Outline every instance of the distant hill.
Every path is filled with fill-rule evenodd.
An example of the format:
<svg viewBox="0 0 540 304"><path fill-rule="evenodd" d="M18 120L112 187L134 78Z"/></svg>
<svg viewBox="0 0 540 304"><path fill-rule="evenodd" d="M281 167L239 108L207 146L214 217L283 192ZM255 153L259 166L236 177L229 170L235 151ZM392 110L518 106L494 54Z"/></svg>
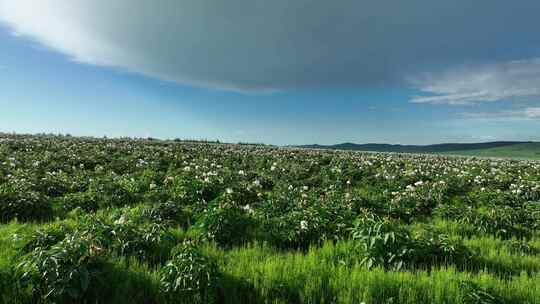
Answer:
<svg viewBox="0 0 540 304"><path fill-rule="evenodd" d="M322 149L355 150L360 151L387 152L414 153L438 153L462 155L471 155L501 157L514 157L513 155L517 153L531 158L536 152L540 152L540 143L532 142L508 141L495 141L497 142L473 143L449 143L429 145L405 145L381 144L371 143L365 144L345 143L333 145L310 145L296 146L301 148ZM532 158L540 158L540 153L538 156Z"/></svg>
<svg viewBox="0 0 540 304"><path fill-rule="evenodd" d="M443 154L461 155L468 156L493 157L513 158L520 159L540 159L540 142L530 142L528 143L523 143L511 145L501 146L483 149L464 150L443 152Z"/></svg>

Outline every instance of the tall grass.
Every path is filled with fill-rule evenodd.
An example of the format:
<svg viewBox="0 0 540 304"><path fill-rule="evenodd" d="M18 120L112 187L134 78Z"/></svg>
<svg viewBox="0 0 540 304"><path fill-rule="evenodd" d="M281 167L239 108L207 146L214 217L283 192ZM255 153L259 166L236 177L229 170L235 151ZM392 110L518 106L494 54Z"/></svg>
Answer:
<svg viewBox="0 0 540 304"><path fill-rule="evenodd" d="M378 268L369 270L359 265L348 266L341 263L341 251L349 245L343 244L334 245L329 243L318 249L312 249L306 254L299 252L280 253L264 246L253 246L232 250L226 253L213 248L207 248L209 254L219 258L223 274L222 287L226 292L223 300L227 303L250 303L254 300L266 303L454 303L464 303L467 291L463 289L462 282L473 282L505 303L540 303L540 278L538 274L529 275L524 272L511 279L503 279L495 275L483 271L475 272L461 272L451 265L425 270L393 272Z"/></svg>
<svg viewBox="0 0 540 304"><path fill-rule="evenodd" d="M223 303L466 303L469 295L476 291L464 288L463 282L474 283L479 292L485 292L504 303L540 303L540 255L513 251L508 240L503 240L490 236L474 235L464 239L466 246L476 252L476 258L466 265L442 265L419 269L407 268L403 271L390 271L380 268L368 269L358 264L353 252L354 245L353 241L326 242L322 246L312 247L305 251L284 251L264 244L256 243L230 249L223 249L211 244L204 245L203 252L218 262L221 273L217 301ZM98 303L155 303L164 301L159 290L159 275L160 265L149 266L134 259L121 257L109 257L99 278L92 287L88 297ZM19 285L19 275L16 271L17 258L23 244L22 239L36 229L36 225L13 222L0 226L0 303L32 303L30 291ZM538 249L539 239L537 235L526 244L531 248ZM438 225L448 228L452 223L439 222ZM183 232L178 230L177 235L182 236Z"/></svg>

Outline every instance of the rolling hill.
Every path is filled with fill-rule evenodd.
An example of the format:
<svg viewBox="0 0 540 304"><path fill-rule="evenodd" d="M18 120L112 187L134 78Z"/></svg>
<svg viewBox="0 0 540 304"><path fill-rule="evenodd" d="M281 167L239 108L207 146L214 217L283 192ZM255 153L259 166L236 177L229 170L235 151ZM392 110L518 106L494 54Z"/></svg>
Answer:
<svg viewBox="0 0 540 304"><path fill-rule="evenodd" d="M490 157L502 157L506 158L527 159L540 159L540 142L531 142L529 143L523 143L511 145L501 146L483 149L479 149L463 150L443 152L444 154L459 155L469 156Z"/></svg>
<svg viewBox="0 0 540 304"><path fill-rule="evenodd" d="M419 145L379 144L371 143L365 144L345 143L333 145L310 145L296 146L301 148L322 149L354 150L359 151L386 152L413 153L432 153L454 155L489 157L502 157L532 159L540 159L540 142L499 141L494 142L476 143L449 143L429 145Z"/></svg>

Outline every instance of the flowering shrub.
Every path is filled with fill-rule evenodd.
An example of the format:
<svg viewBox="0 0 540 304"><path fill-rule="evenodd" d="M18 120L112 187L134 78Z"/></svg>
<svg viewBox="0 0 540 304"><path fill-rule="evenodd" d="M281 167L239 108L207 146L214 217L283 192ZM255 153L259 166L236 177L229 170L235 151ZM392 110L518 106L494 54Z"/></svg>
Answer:
<svg viewBox="0 0 540 304"><path fill-rule="evenodd" d="M105 218L100 218L93 216L82 219L81 223L77 228L77 232L87 238L91 239L103 249L116 254L126 256L132 256L140 260L155 263L159 262L168 256L170 250L174 245L175 239L165 227L159 224L153 223L145 223L136 218L132 218L127 214L122 214L119 216L115 215Z"/></svg>
<svg viewBox="0 0 540 304"><path fill-rule="evenodd" d="M204 256L198 248L191 242L187 241L179 245L173 249L172 257L160 271L160 278L161 290L165 295L166 299L179 301L182 303L210 303L215 300L219 276L219 271L217 265L210 259Z"/></svg>
<svg viewBox="0 0 540 304"><path fill-rule="evenodd" d="M100 179L91 182L88 191L90 195L96 197L100 208L113 207L119 207L135 203L139 199L133 188L130 189L130 186L127 181L118 176L113 175L111 176L106 176Z"/></svg>
<svg viewBox="0 0 540 304"><path fill-rule="evenodd" d="M155 221L160 223L169 224L169 223L179 225L183 227L188 227L191 222L191 214L187 211L183 205L177 202L172 201L168 201L163 203L159 203L148 208L143 211L144 215Z"/></svg>
<svg viewBox="0 0 540 304"><path fill-rule="evenodd" d="M301 193L299 200L293 198L298 194L291 193L291 196L275 197L263 203L256 212L256 217L260 225L260 236L265 240L279 247L286 248L306 248L310 245L319 243L325 240L336 240L344 238L347 234L347 229L351 227L355 215L351 205L347 202L334 197L320 198L309 196L301 197L306 193Z"/></svg>
<svg viewBox="0 0 540 304"><path fill-rule="evenodd" d="M389 210L390 214L396 217L410 222L412 218L420 216L429 216L435 207L442 202L445 197L444 194L447 186L444 181L434 182L428 182L418 181L411 185L407 185L403 191L390 192L392 196Z"/></svg>
<svg viewBox="0 0 540 304"><path fill-rule="evenodd" d="M251 229L254 224L253 220L249 215L247 210L230 201L224 200L226 201L217 201L205 211L197 222L197 223L203 234L203 238L213 241L222 246L236 245L241 244L250 239Z"/></svg>
<svg viewBox="0 0 540 304"><path fill-rule="evenodd" d="M60 199L61 208L66 212L68 212L74 209L79 208L86 212L93 212L97 211L99 207L97 198L90 192L79 192L67 194Z"/></svg>
<svg viewBox="0 0 540 304"><path fill-rule="evenodd" d="M49 219L52 217L52 208L51 203L47 200L43 194L23 188L6 185L0 185L0 222L6 222L15 219L22 221L41 221Z"/></svg>

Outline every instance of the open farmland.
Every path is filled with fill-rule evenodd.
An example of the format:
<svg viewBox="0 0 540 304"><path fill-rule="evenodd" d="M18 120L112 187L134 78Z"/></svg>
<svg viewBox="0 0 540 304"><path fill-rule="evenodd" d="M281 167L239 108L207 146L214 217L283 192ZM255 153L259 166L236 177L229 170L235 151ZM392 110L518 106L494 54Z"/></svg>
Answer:
<svg viewBox="0 0 540 304"><path fill-rule="evenodd" d="M294 149L258 146L147 140L8 135L3 133L0 138L0 302L7 303L313 303L540 303L540 161L476 159L447 156Z"/></svg>

